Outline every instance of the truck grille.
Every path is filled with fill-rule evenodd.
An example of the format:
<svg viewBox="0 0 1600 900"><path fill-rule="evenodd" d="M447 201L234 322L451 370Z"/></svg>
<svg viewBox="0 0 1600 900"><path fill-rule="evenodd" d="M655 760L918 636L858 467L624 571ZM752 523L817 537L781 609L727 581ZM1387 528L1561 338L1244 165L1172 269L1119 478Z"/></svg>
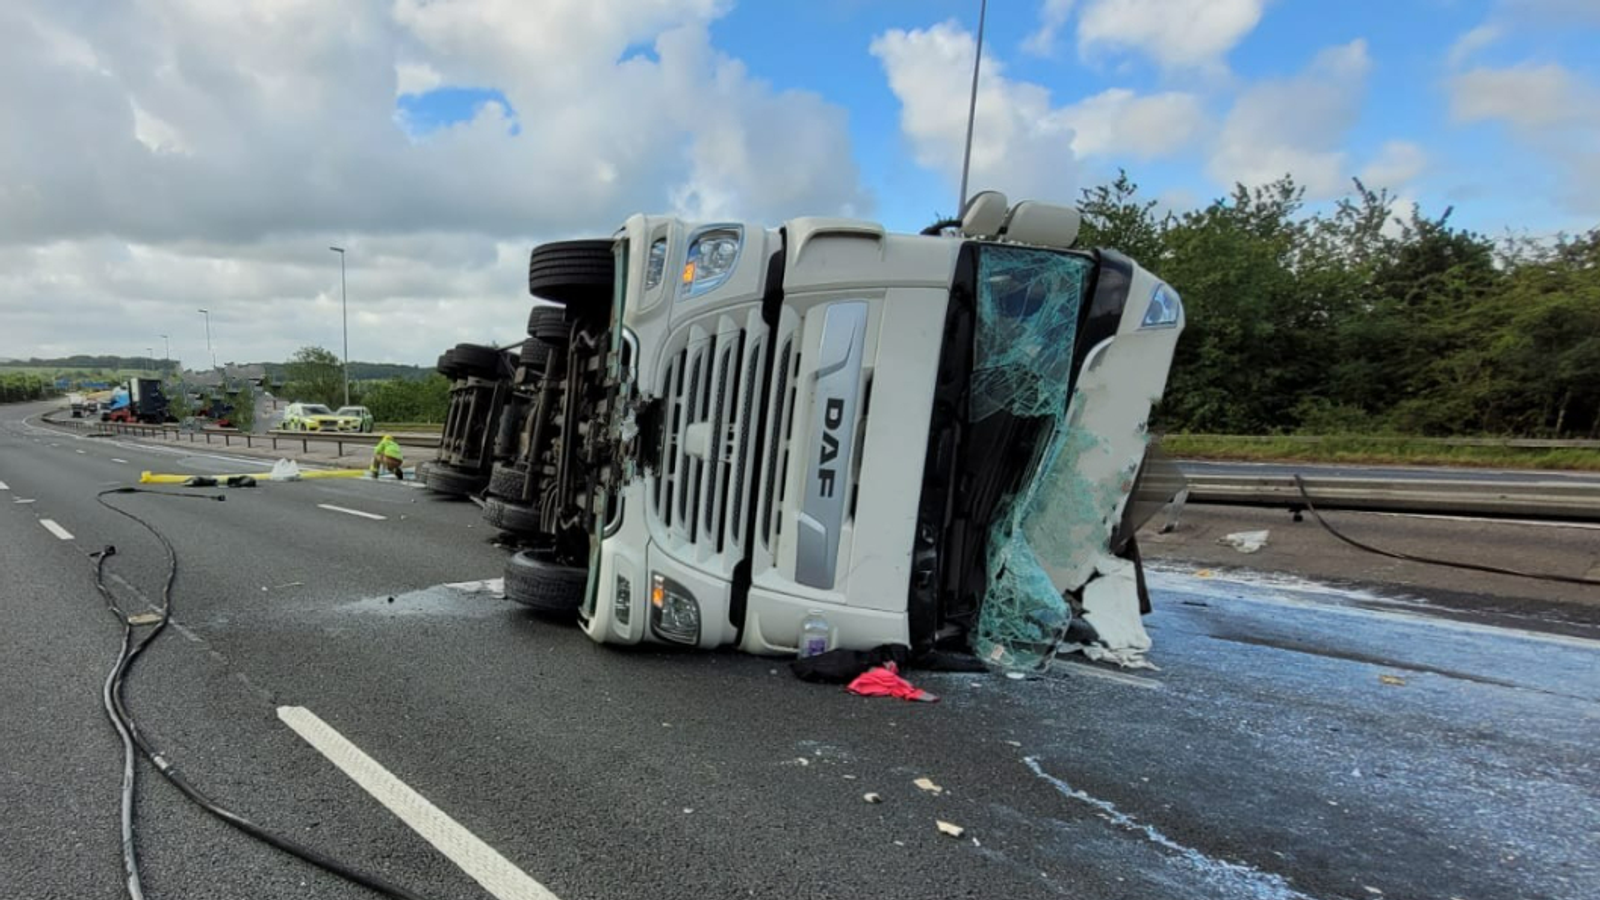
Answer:
<svg viewBox="0 0 1600 900"><path fill-rule="evenodd" d="M756 312L743 321L727 314L716 319L713 331L696 325L670 357L662 383L664 410L660 460L653 491L653 508L658 522L678 540L695 548L698 560L733 552L742 557L745 518L742 510L752 491L746 484L752 473L757 394L763 373L764 332Z"/></svg>
<svg viewBox="0 0 1600 900"><path fill-rule="evenodd" d="M763 544L775 548L773 533L776 522L774 511L775 502L783 499L778 493L786 486L780 475L788 471L788 446L792 433L795 410L795 394L793 373L798 372L800 359L793 351L793 336L784 342L775 368L777 383L773 396L773 412L765 470L767 475L761 523Z"/></svg>

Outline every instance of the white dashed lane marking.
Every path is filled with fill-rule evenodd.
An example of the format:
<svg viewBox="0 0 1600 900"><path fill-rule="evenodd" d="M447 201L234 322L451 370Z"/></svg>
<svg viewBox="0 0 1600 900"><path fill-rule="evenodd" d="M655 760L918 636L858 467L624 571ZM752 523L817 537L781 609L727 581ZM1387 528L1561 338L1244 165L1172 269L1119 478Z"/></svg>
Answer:
<svg viewBox="0 0 1600 900"><path fill-rule="evenodd" d="M9 491L10 489L8 484L0 480L0 491Z"/></svg>
<svg viewBox="0 0 1600 900"><path fill-rule="evenodd" d="M379 521L386 520L386 516L329 504L317 504L318 508L342 513Z"/></svg>
<svg viewBox="0 0 1600 900"><path fill-rule="evenodd" d="M284 706L277 709L279 718L309 744L498 900L558 900L555 895L390 772L342 735L306 708Z"/></svg>
<svg viewBox="0 0 1600 900"><path fill-rule="evenodd" d="M119 458L110 458L113 463L123 464L127 464L127 460Z"/></svg>
<svg viewBox="0 0 1600 900"><path fill-rule="evenodd" d="M45 529L61 540L73 540L74 536L67 530L51 519L40 519L39 522Z"/></svg>

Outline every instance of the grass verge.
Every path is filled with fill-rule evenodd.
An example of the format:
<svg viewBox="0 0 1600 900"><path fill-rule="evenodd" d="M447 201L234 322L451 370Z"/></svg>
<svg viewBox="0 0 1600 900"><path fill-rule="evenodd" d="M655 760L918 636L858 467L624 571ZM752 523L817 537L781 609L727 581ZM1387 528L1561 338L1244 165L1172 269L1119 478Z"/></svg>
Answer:
<svg viewBox="0 0 1600 900"><path fill-rule="evenodd" d="M1580 448L1526 448L1441 445L1437 443L1388 438L1378 439L1361 435L1328 436L1314 443L1288 437L1243 439L1227 436L1168 434L1161 439L1162 448L1174 458L1253 461L1288 461L1379 465L1392 464L1563 470L1600 471L1600 451Z"/></svg>

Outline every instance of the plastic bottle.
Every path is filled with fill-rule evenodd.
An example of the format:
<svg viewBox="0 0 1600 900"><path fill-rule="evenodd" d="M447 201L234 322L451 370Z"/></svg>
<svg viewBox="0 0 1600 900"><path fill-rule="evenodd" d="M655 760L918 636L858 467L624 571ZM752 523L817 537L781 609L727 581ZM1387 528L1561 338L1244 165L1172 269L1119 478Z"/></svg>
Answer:
<svg viewBox="0 0 1600 900"><path fill-rule="evenodd" d="M829 649L831 631L820 610L811 610L801 624L799 648L799 658L805 658L818 655L825 652Z"/></svg>

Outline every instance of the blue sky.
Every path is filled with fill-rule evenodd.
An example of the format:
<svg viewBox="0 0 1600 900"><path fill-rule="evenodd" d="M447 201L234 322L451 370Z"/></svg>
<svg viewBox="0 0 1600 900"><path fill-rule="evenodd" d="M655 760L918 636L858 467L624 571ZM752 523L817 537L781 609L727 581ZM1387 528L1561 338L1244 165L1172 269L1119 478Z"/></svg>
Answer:
<svg viewBox="0 0 1600 900"><path fill-rule="evenodd" d="M1048 55L1024 47L1039 28L1045 3L996 0L990 4L985 41L985 60L999 63L1010 80L1042 86L1058 107L1117 87L1143 94L1178 90L1195 94L1212 121L1188 147L1152 160L1106 153L1083 161L1080 184L1098 183L1125 166L1147 192L1181 208L1225 193L1232 183L1206 168L1206 138L1241 93L1266 80L1293 78L1323 49L1361 40L1368 62L1366 76L1350 87L1358 110L1333 147L1349 154L1345 175L1355 175L1391 141L1412 144L1427 158L1416 174L1387 187L1434 214L1453 204L1456 222L1494 233L1509 227L1536 234L1594 226L1596 211L1562 207L1560 178L1507 124L1490 116L1467 122L1452 114L1451 79L1465 69L1558 65L1592 88L1600 79L1592 50L1600 42L1599 0L1356 0L1346 3L1281 0L1263 3L1258 23L1218 57L1213 71L1168 68L1135 49L1080 52L1069 16ZM900 126L902 105L885 76L885 64L869 50L875 38L894 29L912 31L950 22L975 32L978 4L972 0L819 0L813 3L739 3L710 24L711 43L775 89L811 92L848 110L850 146L877 215L893 227L912 228L956 206L952 174L909 163L913 153ZM496 89L444 89L399 100L417 131L470 118L485 101L507 102ZM1471 54L1452 63L1452 47L1476 28L1494 29L1496 38ZM655 58L648 40L630 47L625 55ZM1080 1L1070 15L1092 4ZM948 101L964 106L964 94Z"/></svg>

